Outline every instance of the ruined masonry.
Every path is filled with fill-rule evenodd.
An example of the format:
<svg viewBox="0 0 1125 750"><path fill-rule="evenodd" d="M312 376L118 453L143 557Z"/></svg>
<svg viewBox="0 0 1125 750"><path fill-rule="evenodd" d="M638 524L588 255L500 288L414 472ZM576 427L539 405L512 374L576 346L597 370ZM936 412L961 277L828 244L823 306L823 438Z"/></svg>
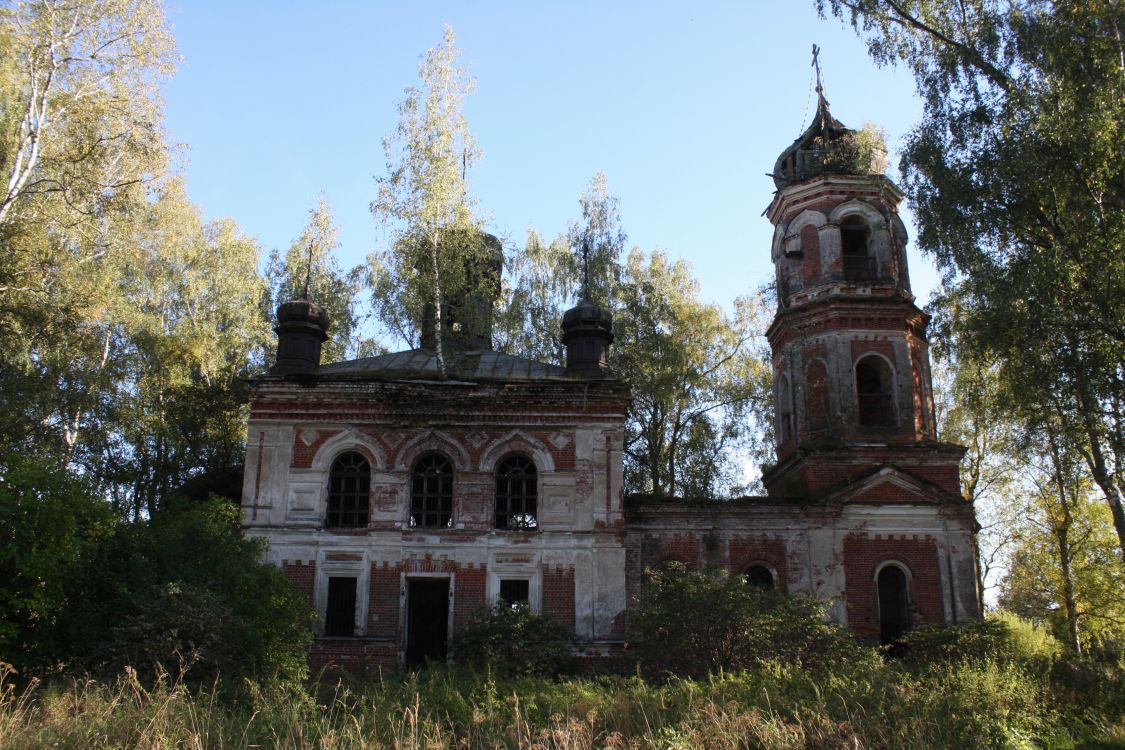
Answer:
<svg viewBox="0 0 1125 750"><path fill-rule="evenodd" d="M623 498L622 447L630 391L607 366L613 337L611 312L584 300L561 320L567 355L565 368L490 351L489 301L471 300L443 309L446 373L439 373L431 309L419 349L321 366L320 350L329 322L315 302L299 298L278 308L278 364L254 382L242 507L245 535L267 540L270 556L322 615L310 657L313 666L392 667L447 657L456 650L458 630L480 609L501 602L523 602L572 626L583 655L605 657L623 645L622 611L637 597L645 571L676 561L696 570L722 567L756 584L788 592L807 591L833 602L831 617L872 641L890 642L922 623L953 623L979 617L973 509L960 495L958 464L964 449L936 441L925 314L914 305L906 264L906 232L896 210L903 193L882 173L881 154L832 117L820 90L815 121L777 160L773 176L778 189L766 213L775 228L771 252L777 275L778 311L770 329L776 408L777 463L763 474L768 495L725 502ZM499 244L486 235L487 242L499 266Z"/></svg>

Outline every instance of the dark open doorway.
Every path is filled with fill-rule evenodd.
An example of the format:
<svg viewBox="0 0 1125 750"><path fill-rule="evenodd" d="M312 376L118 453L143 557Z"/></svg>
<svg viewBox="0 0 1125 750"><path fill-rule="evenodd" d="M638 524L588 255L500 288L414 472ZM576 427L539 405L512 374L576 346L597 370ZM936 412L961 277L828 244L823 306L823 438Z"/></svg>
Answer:
<svg viewBox="0 0 1125 750"><path fill-rule="evenodd" d="M450 585L449 579L409 579L408 585L407 638L406 665L422 665L426 660L437 661L446 661L448 642L449 591Z"/></svg>
<svg viewBox="0 0 1125 750"><path fill-rule="evenodd" d="M888 644L897 642L909 627L909 602L906 576L901 569L893 565L888 565L879 572L877 581L879 610L880 638L881 643Z"/></svg>

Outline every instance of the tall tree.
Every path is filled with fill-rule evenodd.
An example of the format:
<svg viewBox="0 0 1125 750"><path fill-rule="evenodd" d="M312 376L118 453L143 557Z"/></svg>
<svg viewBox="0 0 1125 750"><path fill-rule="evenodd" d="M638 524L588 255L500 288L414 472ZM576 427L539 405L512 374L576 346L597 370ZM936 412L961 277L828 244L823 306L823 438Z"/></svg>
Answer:
<svg viewBox="0 0 1125 750"><path fill-rule="evenodd" d="M256 272L260 248L228 219L205 224L177 181L170 181L135 224L133 241L142 254L119 274L123 293L111 319L122 334L112 353L118 373L118 386L111 391L113 418L106 426L98 455L89 457L96 474L103 474L123 508L152 513L185 481L202 472L220 472L240 463L243 452L245 407L240 376L246 376L251 362L261 361L269 340L267 324L261 313L265 286Z"/></svg>
<svg viewBox="0 0 1125 750"><path fill-rule="evenodd" d="M1040 432L1023 436L1023 452L1031 459L1024 465L1023 482L1027 494L1012 504L1018 508L1019 522L1013 525L1013 544L1001 585L1000 605L1025 617L1050 623L1060 638L1078 653L1125 637L1125 601L1120 594L1125 588L1125 564L1116 558L1115 540L1109 526L1108 507L1098 501L1081 456L1066 441L1066 435L1047 426Z"/></svg>
<svg viewBox="0 0 1125 750"><path fill-rule="evenodd" d="M154 0L109 0L92 4L76 0L39 0L0 8L0 243L5 249L5 262L0 265L0 347L5 352L6 366L0 369L0 398L12 408L0 410L0 448L72 454L93 414L101 410L114 377L111 354L121 337L121 328L106 321L119 293L117 273L135 251L127 238L133 217L145 210L147 186L164 170L168 156L163 142L161 102L156 88L161 77L171 72L174 50L160 4Z"/></svg>
<svg viewBox="0 0 1125 750"><path fill-rule="evenodd" d="M306 295L327 311L330 323L329 336L321 353L324 362L340 361L350 356L357 356L370 349L371 343L359 335L358 295L364 280L364 268L360 265L344 272L332 254L339 247L338 234L326 196L321 196L314 208L310 209L308 222L283 257L276 248L271 253L265 270L269 291L267 317L271 319L277 306L285 301Z"/></svg>
<svg viewBox="0 0 1125 750"><path fill-rule="evenodd" d="M967 344L998 363L1002 386L1024 402L1061 417L1059 428L1075 446L1112 515L1121 554L1125 560L1125 343L1125 43L1122 38L1123 15L1120 1L1043 3L1036 0L817 0L818 7L848 20L866 39L876 62L903 62L912 69L925 106L923 120L907 139L902 163L907 191L920 225L920 243L948 271L946 297L954 297Z"/></svg>
<svg viewBox="0 0 1125 750"><path fill-rule="evenodd" d="M565 365L565 347L562 343L560 323L564 310L574 300L581 283L576 256L566 238L561 236L546 244L536 231L530 230L523 252L513 253L505 269L505 288L498 307L494 332L494 344L497 350L516 354L538 361Z"/></svg>
<svg viewBox="0 0 1125 750"><path fill-rule="evenodd" d="M716 497L746 491L741 463L753 447L752 437L764 428L769 407L770 370L761 350L764 331L760 306L747 298L736 300L734 316L727 316L720 307L699 301L699 287L685 261L672 261L660 251L647 256L636 248L630 254L616 295L620 302L615 321L617 336L615 361L619 374L632 384L634 398L626 431L626 483L632 490L666 496Z"/></svg>
<svg viewBox="0 0 1125 750"><path fill-rule="evenodd" d="M410 87L399 107L399 122L395 132L384 140L388 173L379 179L379 193L370 210L387 226L392 240L389 250L372 258L375 310L391 331L414 345L428 306L433 320L436 354L440 371L445 374L443 318L451 301L471 298L489 280L478 271L490 262L467 183L467 170L480 156L461 108L474 83L465 69L457 64L459 53L452 28L445 26L443 43L426 52L418 69L422 88Z"/></svg>

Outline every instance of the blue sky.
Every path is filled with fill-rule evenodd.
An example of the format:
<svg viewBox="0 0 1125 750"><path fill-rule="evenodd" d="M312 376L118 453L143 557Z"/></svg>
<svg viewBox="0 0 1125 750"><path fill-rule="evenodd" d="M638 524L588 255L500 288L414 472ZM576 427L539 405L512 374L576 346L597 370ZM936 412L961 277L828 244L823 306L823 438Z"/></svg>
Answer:
<svg viewBox="0 0 1125 750"><path fill-rule="evenodd" d="M600 169L618 198L630 245L663 250L692 262L704 299L726 305L770 278L770 226L762 214L772 195L772 161L808 124L813 108L810 46L820 44L826 89L835 116L855 128L870 120L887 131L892 152L921 113L908 71L875 68L858 37L834 20L818 20L811 0L678 3L655 2L215 2L170 0L167 11L183 57L176 76L164 86L169 138L180 145L189 192L208 218L231 216L267 250L287 247L299 233L319 193L326 193L341 229L340 262L353 266L387 239L367 210L385 165L381 139L394 128L404 88L415 83L420 53L440 42L444 22L452 25L478 84L465 110L484 157L469 178L492 232L522 247L528 228L554 238L578 215L577 197ZM936 280L933 270L912 246L911 269L921 304Z"/></svg>

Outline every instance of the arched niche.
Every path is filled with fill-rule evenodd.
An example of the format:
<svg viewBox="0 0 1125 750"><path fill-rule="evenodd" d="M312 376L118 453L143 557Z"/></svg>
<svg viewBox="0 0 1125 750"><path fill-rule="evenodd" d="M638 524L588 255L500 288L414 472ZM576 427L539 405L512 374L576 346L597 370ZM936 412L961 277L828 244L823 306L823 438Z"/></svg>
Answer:
<svg viewBox="0 0 1125 750"><path fill-rule="evenodd" d="M395 462L395 468L400 471L410 469L415 463L419 457L428 452L436 452L446 454L452 462L455 469L465 470L471 468L470 455L462 444L445 433L431 429L411 439L400 449Z"/></svg>
<svg viewBox="0 0 1125 750"><path fill-rule="evenodd" d="M385 452L379 444L367 434L354 429L347 429L334 436L321 445L311 463L310 468L315 471L327 473L338 455L347 451L355 451L364 456L370 463L372 471L381 471L386 469L388 464Z"/></svg>
<svg viewBox="0 0 1125 750"><path fill-rule="evenodd" d="M555 472L555 467L553 457L547 446L541 441L532 435L522 430L513 430L494 442L489 447L482 455L479 464L479 471L487 473L493 473L497 463L509 453L526 453L533 461L539 474Z"/></svg>

